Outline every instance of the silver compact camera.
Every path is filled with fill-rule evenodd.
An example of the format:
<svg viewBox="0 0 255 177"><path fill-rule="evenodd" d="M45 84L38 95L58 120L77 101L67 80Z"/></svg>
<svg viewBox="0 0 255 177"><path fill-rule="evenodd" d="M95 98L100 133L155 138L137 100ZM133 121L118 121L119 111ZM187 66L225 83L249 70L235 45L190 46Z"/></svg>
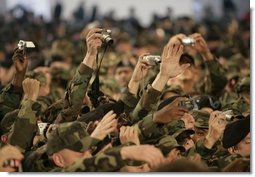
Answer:
<svg viewBox="0 0 255 177"><path fill-rule="evenodd" d="M108 45L112 45L114 41L111 37L111 30L107 29L103 29L101 33L102 35L101 39L103 43Z"/></svg>
<svg viewBox="0 0 255 177"><path fill-rule="evenodd" d="M148 65L153 66L159 65L161 62L161 56L157 55L145 55L147 56L143 56L142 61L145 61Z"/></svg>
<svg viewBox="0 0 255 177"><path fill-rule="evenodd" d="M23 50L27 48L35 48L35 46L33 42L31 41L26 41L20 40L18 44L17 45L19 50Z"/></svg>
<svg viewBox="0 0 255 177"><path fill-rule="evenodd" d="M232 121L233 121L234 117L233 111L231 110L226 110L228 111L224 111L223 113L225 117L225 120L229 122Z"/></svg>
<svg viewBox="0 0 255 177"><path fill-rule="evenodd" d="M188 38L190 37L186 38L183 38L182 41L181 41L184 46L194 46L195 44L195 40L192 38Z"/></svg>

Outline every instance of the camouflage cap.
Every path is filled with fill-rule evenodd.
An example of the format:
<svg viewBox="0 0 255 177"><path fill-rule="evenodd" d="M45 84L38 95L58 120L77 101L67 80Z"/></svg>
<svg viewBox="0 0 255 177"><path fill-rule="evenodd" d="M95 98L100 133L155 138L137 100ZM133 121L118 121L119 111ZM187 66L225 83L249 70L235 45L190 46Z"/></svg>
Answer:
<svg viewBox="0 0 255 177"><path fill-rule="evenodd" d="M39 81L40 83L40 85L46 85L47 82L45 74L43 72L39 72L29 71L26 73L26 77L29 78L35 79Z"/></svg>
<svg viewBox="0 0 255 177"><path fill-rule="evenodd" d="M172 136L168 135L166 135L162 137L155 146L160 149L165 156L167 156L170 151L175 148L179 149L181 152L185 152L185 148L177 143L176 139Z"/></svg>
<svg viewBox="0 0 255 177"><path fill-rule="evenodd" d="M195 121L195 127L198 128L204 129L208 129L209 125L208 124L210 116L210 114L208 112L199 110L192 110L192 116L194 117Z"/></svg>
<svg viewBox="0 0 255 177"><path fill-rule="evenodd" d="M78 152L83 152L87 150L100 141L91 137L90 137L86 130L87 124L83 122L73 121L75 122L70 122L61 124L49 134L49 137L47 143L47 148L46 150L48 155L51 155L63 149L69 149Z"/></svg>

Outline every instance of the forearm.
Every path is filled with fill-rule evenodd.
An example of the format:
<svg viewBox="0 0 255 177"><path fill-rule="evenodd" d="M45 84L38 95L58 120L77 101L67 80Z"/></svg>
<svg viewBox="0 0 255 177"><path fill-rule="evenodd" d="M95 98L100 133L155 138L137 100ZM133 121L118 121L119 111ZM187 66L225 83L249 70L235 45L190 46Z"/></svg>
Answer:
<svg viewBox="0 0 255 177"><path fill-rule="evenodd" d="M91 78L93 71L91 68L83 63L81 63L75 75L71 81L67 90L65 98L65 108L62 112L61 110L61 119L63 120L57 120L60 122L65 122L72 121L76 119L82 105L85 94L89 85L89 82Z"/></svg>
<svg viewBox="0 0 255 177"><path fill-rule="evenodd" d="M11 145L18 146L22 151L23 152L27 150L32 146L32 142L34 135L34 134L37 129L37 121L36 114L37 110L33 110L33 108L40 106L35 102L31 100L24 100L23 102L22 100L21 108L18 114L18 117L14 123L12 133L9 135L8 140L8 141Z"/></svg>
<svg viewBox="0 0 255 177"><path fill-rule="evenodd" d="M16 72L12 81L12 85L18 87L22 88L22 83L24 79L25 73L26 72L20 72L18 73Z"/></svg>
<svg viewBox="0 0 255 177"><path fill-rule="evenodd" d="M137 95L132 94L129 90L128 88L125 88L121 95L120 99L124 104L124 111L128 116L129 114L129 113L133 111L139 100L136 96Z"/></svg>
<svg viewBox="0 0 255 177"><path fill-rule="evenodd" d="M139 87L139 82L133 81L132 77L128 85L128 89L131 94L136 95L137 95Z"/></svg>
<svg viewBox="0 0 255 177"><path fill-rule="evenodd" d="M161 75L161 73L158 73L158 74L152 84L152 87L156 90L160 92L162 92L168 80L168 77Z"/></svg>
<svg viewBox="0 0 255 177"><path fill-rule="evenodd" d="M148 85L147 89L146 89L141 98L139 102L130 116L132 119L132 121L133 123L138 122L138 121L143 119L143 117L147 116L150 112L155 111L157 108L157 104L160 99L161 93L161 92L153 88L152 86Z"/></svg>
<svg viewBox="0 0 255 177"><path fill-rule="evenodd" d="M5 114L18 108L20 104L20 100L21 102L23 92L22 87L18 87L14 86L11 84L10 84L1 90L0 95L0 118L4 117Z"/></svg>

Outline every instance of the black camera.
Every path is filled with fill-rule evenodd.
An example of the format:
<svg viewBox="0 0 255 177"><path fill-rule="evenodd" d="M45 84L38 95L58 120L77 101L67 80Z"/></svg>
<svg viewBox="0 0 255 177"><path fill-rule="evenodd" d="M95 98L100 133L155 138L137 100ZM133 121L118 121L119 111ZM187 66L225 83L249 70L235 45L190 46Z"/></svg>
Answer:
<svg viewBox="0 0 255 177"><path fill-rule="evenodd" d="M188 100L179 102L178 106L182 107L186 107L189 111L197 108L197 106L196 102L192 99Z"/></svg>
<svg viewBox="0 0 255 177"><path fill-rule="evenodd" d="M112 45L114 41L111 37L111 30L107 29L103 29L101 33L102 35L101 39L104 44L108 45Z"/></svg>

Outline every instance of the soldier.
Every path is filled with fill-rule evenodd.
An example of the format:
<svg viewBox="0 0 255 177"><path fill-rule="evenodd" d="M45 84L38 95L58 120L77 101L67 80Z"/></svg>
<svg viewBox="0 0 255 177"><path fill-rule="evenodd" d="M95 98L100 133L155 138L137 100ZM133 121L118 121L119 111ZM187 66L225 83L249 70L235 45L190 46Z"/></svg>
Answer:
<svg viewBox="0 0 255 177"><path fill-rule="evenodd" d="M223 147L227 149L229 153L228 155L219 158L218 161L218 165L221 169L225 167L236 159L239 158L250 158L250 116L249 116L245 118L240 120L234 121L234 122L227 125L224 134L222 142L223 143Z"/></svg>
<svg viewBox="0 0 255 177"><path fill-rule="evenodd" d="M12 83L8 84L6 87L1 90L0 95L0 119L2 119L4 115L8 112L13 111L13 110L18 108L23 94L22 87L22 83L24 79L25 74L27 69L28 64L28 60L26 55L23 55L23 53L21 50L17 49L16 49L14 54L13 57L12 56L14 62L16 73L12 81Z"/></svg>

